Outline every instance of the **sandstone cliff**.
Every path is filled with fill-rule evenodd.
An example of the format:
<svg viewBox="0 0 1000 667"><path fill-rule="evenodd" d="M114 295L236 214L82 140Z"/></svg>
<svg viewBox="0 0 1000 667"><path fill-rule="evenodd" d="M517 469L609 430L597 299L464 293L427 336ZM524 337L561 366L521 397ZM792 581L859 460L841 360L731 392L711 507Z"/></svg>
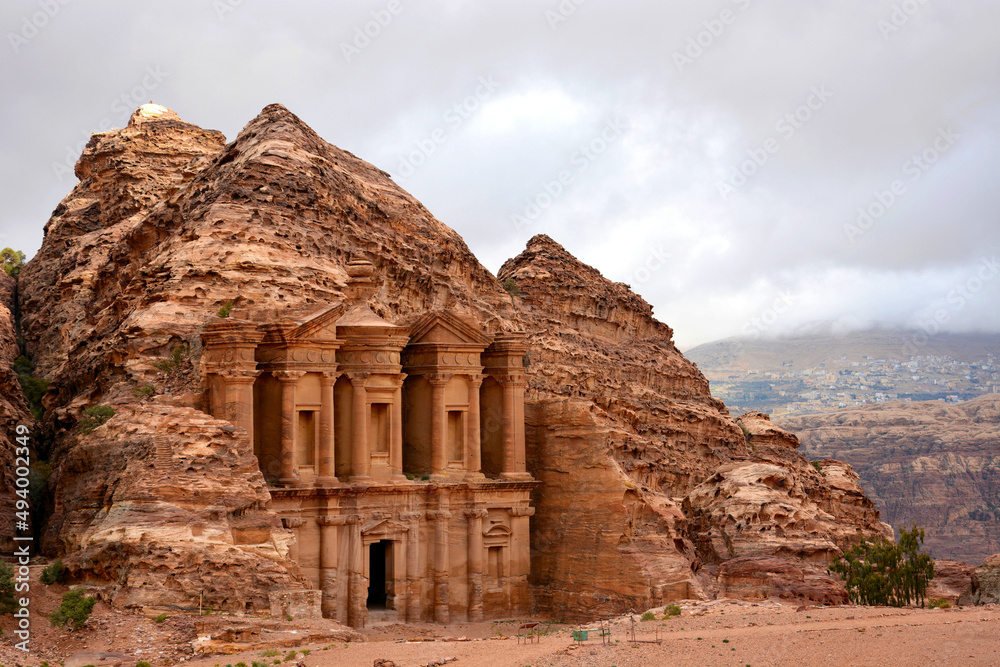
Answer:
<svg viewBox="0 0 1000 667"><path fill-rule="evenodd" d="M569 617L659 604L679 596L703 596L715 591L714 565L738 556L766 556L823 563L859 533L871 535L885 530L847 466L833 462L821 473L794 449L798 440L768 423L766 415L747 415L746 435L721 402L711 397L706 379L673 345L671 329L653 318L649 304L623 284L610 282L591 267L582 264L544 234L530 240L525 252L503 265L498 277L521 294L516 301L531 332L528 426L529 467L541 481L532 532L533 575L541 607L564 610ZM760 577L753 596L786 593L810 596L810 585L771 587ZM829 588L838 588L821 570L816 572Z"/></svg>
<svg viewBox="0 0 1000 667"><path fill-rule="evenodd" d="M914 521L926 530L925 548L935 557L978 563L1000 549L1000 395L990 394L954 406L935 401L920 403L885 403L782 419L781 425L798 434L809 456L838 458L851 464L885 520L896 526Z"/></svg>
<svg viewBox="0 0 1000 667"><path fill-rule="evenodd" d="M34 422L26 403L22 389L12 368L13 361L20 355L15 328L14 315L16 282L4 272L0 272L0 546L6 554L13 553L14 547L16 500L15 469L24 462L17 460L15 447L20 445L15 442L17 425L23 425L33 429ZM32 518L36 518L40 508L34 508L28 512ZM29 439L29 446L33 461L35 443Z"/></svg>
<svg viewBox="0 0 1000 667"><path fill-rule="evenodd" d="M281 105L268 106L228 145L220 134L188 124L163 107L148 104L134 113L127 128L94 135L76 166L80 182L49 219L44 246L22 273L23 324L28 347L50 384L44 428L52 444L51 513L42 544L49 555L64 555L73 577L106 586L107 597L119 604L144 604L154 597L181 608L199 598L218 609L260 609L269 590L303 585L287 556L289 533L281 528L244 432L204 414L200 332L229 301L241 317L262 319L302 313L344 298L347 260L359 254L374 262L378 288L371 306L382 317L404 325L426 310L447 310L480 321L491 331L526 329L530 334L528 424L529 467L541 483L535 497L532 568L538 609L579 617L713 593L716 565L734 557L772 558L760 567L781 574L779 585L759 584L753 594L808 594L817 586L789 586L812 576L807 560L821 563L849 540L883 530L849 468L831 460L818 471L794 449L795 439L749 415L742 428L710 394L705 377L673 347L670 328L654 319L649 305L624 285L610 282L545 236L537 237L498 274L517 283L522 295L513 297L473 256L461 238L376 168L327 143ZM115 415L100 425L82 411L97 404L111 407Z"/></svg>

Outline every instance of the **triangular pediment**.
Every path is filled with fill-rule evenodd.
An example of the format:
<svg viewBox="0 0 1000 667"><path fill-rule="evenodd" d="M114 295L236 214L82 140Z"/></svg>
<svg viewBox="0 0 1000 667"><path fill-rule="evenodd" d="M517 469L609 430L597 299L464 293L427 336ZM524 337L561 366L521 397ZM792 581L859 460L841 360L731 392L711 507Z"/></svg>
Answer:
<svg viewBox="0 0 1000 667"><path fill-rule="evenodd" d="M292 333L293 337L297 339L322 340L333 340L337 338L336 331L337 322L344 315L346 308L342 302L321 308L295 323L295 328Z"/></svg>
<svg viewBox="0 0 1000 667"><path fill-rule="evenodd" d="M453 314L441 311L434 311L426 314L411 327L411 335L410 344L455 344L488 346L492 341L492 337L484 333L477 327L463 319Z"/></svg>

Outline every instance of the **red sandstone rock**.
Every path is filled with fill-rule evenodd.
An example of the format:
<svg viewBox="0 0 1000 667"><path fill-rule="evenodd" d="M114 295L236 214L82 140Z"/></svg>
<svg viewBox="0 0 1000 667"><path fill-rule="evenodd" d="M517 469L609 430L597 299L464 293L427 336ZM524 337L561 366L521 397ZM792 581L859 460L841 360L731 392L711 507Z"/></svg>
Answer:
<svg viewBox="0 0 1000 667"><path fill-rule="evenodd" d="M959 599L963 603L968 602L974 604L995 604L1000 603L1000 554L995 554L988 557L973 571L969 597Z"/></svg>
<svg viewBox="0 0 1000 667"><path fill-rule="evenodd" d="M976 568L972 565L962 562L946 560L934 560L934 576L928 585L927 598L943 598L953 605L970 603L972 580L972 576Z"/></svg>
<svg viewBox="0 0 1000 667"><path fill-rule="evenodd" d="M22 446L23 442L16 442L18 425L34 429L34 421L27 406L21 387L10 365L20 353L17 343L13 317L15 281L0 270L0 548L9 555L14 552L15 524L18 498L15 485L16 469L23 466L24 460L18 460L16 447ZM33 438L28 438L30 462L35 460L35 443ZM36 521L42 508L31 508L26 512Z"/></svg>
<svg viewBox="0 0 1000 667"><path fill-rule="evenodd" d="M325 142L285 108L272 104L227 145L219 134L183 122L167 109L143 107L126 128L93 136L76 168L81 182L53 213L42 249L21 274L26 342L51 383L45 427L54 442L54 508L42 545L50 555L64 555L74 577L106 586L106 595L118 604L145 604L156 598L189 607L205 589L205 604L218 608L262 607L269 589L302 586L286 556L288 533L280 528L248 441L206 413L200 334L225 303L234 301L233 315L265 322L304 314L345 296L348 260L359 254L375 263L374 312L397 324L408 324L428 310L447 310L481 323L488 332L529 330L527 428L529 468L539 480L532 523L532 573L538 610L576 618L711 594L715 583L702 566L745 554L823 561L854 536L879 534L884 528L847 467L830 460L819 472L789 444L795 438L750 418L761 437L749 442L696 367L675 349L670 328L654 319L651 307L625 285L609 281L544 235L533 238L524 252L504 265L498 277L515 281L522 295L512 298L452 231L376 168ZM76 425L83 407L97 403L113 405L118 414L88 436Z"/></svg>
<svg viewBox="0 0 1000 667"><path fill-rule="evenodd" d="M845 604L849 601L847 591L839 581L828 574L825 568L807 565L801 561L769 556L742 556L727 561L718 567L718 576L721 596L750 600L758 600L774 597L789 601L809 601L821 604Z"/></svg>

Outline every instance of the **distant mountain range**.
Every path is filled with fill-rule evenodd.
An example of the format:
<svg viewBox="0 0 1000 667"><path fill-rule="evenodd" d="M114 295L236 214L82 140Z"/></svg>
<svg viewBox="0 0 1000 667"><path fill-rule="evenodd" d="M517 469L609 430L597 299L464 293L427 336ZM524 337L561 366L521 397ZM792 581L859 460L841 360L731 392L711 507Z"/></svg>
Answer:
<svg viewBox="0 0 1000 667"><path fill-rule="evenodd" d="M701 345L685 352L685 356L696 363L710 381L712 394L726 403L733 414L756 410L775 415L805 414L888 401L904 402L938 400L955 403L986 394L1000 392L1000 334L940 334L930 337L921 332L879 330L841 335L812 335L769 340L732 338Z"/></svg>

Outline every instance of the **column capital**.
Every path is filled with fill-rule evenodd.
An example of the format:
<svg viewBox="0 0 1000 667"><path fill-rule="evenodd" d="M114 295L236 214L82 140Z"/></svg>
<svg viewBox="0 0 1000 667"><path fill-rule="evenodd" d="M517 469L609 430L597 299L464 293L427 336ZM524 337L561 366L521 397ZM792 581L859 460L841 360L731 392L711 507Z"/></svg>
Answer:
<svg viewBox="0 0 1000 667"><path fill-rule="evenodd" d="M432 386L444 386L453 377L453 373L430 373L423 375Z"/></svg>
<svg viewBox="0 0 1000 667"><path fill-rule="evenodd" d="M481 373L470 373L465 376L468 378L469 382L472 387L479 387L488 375Z"/></svg>
<svg viewBox="0 0 1000 667"><path fill-rule="evenodd" d="M488 515L488 510L484 509L470 509L464 511L465 518L474 519L485 519Z"/></svg>
<svg viewBox="0 0 1000 667"><path fill-rule="evenodd" d="M535 507L514 507L509 509L510 516L515 517L533 516L535 512Z"/></svg>
<svg viewBox="0 0 1000 667"><path fill-rule="evenodd" d="M253 370L236 368L226 368L214 373L224 378L227 382L234 381L236 382L245 381L251 382L260 375L261 371L257 370Z"/></svg>
<svg viewBox="0 0 1000 667"><path fill-rule="evenodd" d="M355 371L346 373L347 377L351 380L353 386L358 387L364 387L372 374L371 372L361 372Z"/></svg>
<svg viewBox="0 0 1000 667"><path fill-rule="evenodd" d="M344 515L334 515L332 516L322 516L316 517L317 524L321 526L339 526L347 524L348 517Z"/></svg>
<svg viewBox="0 0 1000 667"><path fill-rule="evenodd" d="M306 524L306 519L295 517L282 517L281 520L283 524L286 529L292 529L301 527Z"/></svg>
<svg viewBox="0 0 1000 667"><path fill-rule="evenodd" d="M430 521L446 521L452 519L452 512L445 510L428 510L426 513L427 519Z"/></svg>
<svg viewBox="0 0 1000 667"><path fill-rule="evenodd" d="M506 371L502 372L494 373L489 374L502 385L517 387L525 387L527 384L527 378L523 372L511 372Z"/></svg>
<svg viewBox="0 0 1000 667"><path fill-rule="evenodd" d="M345 520L346 524L351 525L360 524L364 518L358 514L353 514L351 515L346 515Z"/></svg>
<svg viewBox="0 0 1000 667"><path fill-rule="evenodd" d="M399 520L405 522L409 522L419 520L423 516L423 512L415 511L410 512L401 512L398 516Z"/></svg>
<svg viewBox="0 0 1000 667"><path fill-rule="evenodd" d="M323 371L320 378L321 385L334 384L338 378L343 374L338 371Z"/></svg>
<svg viewBox="0 0 1000 667"><path fill-rule="evenodd" d="M283 370L281 371L272 371L272 375L282 383L287 383L296 382L307 373L306 371L296 370Z"/></svg>

